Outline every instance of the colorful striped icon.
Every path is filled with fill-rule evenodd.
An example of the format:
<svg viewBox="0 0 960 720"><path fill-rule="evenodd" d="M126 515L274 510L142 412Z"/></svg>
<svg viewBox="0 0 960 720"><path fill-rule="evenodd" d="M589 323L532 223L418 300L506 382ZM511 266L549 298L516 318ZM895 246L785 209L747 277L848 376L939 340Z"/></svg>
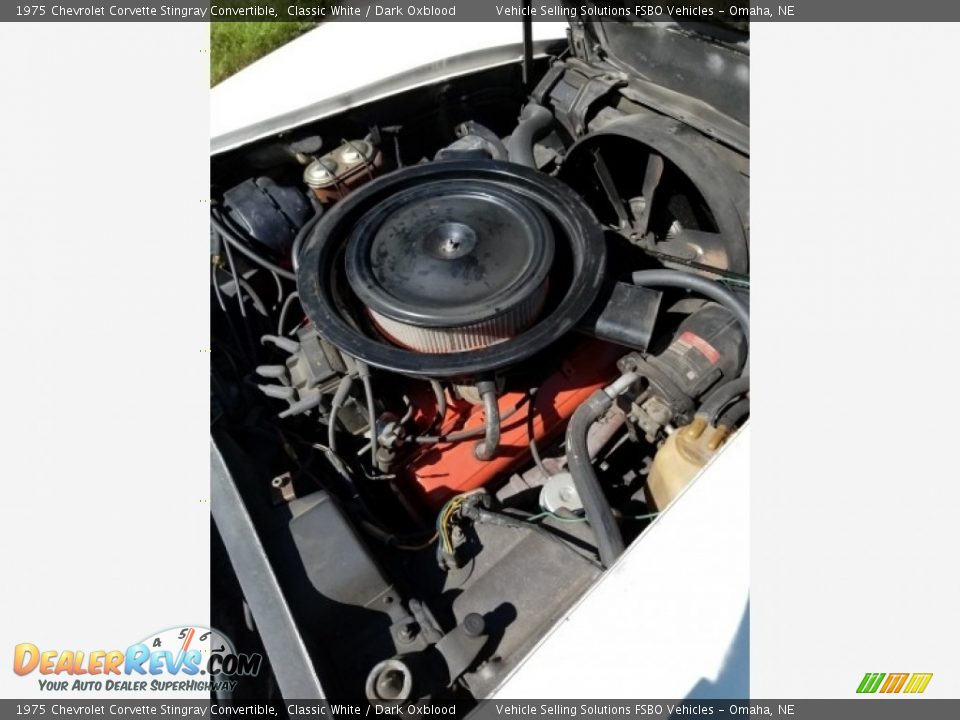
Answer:
<svg viewBox="0 0 960 720"><path fill-rule="evenodd" d="M885 694L902 693L918 694L924 692L933 676L933 673L866 673L855 692L865 694L881 693Z"/></svg>

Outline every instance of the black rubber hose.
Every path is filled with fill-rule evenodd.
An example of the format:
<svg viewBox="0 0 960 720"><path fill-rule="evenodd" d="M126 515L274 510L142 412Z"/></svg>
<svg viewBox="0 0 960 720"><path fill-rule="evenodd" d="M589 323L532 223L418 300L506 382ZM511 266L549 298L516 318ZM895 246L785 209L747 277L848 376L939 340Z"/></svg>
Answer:
<svg viewBox="0 0 960 720"><path fill-rule="evenodd" d="M477 385L484 407L484 426L485 430L484 439L476 444L474 451L475 456L480 460L490 460L495 456L500 440L501 429L500 424L500 415L495 381L480 381Z"/></svg>
<svg viewBox="0 0 960 720"><path fill-rule="evenodd" d="M421 444L451 443L483 436L486 432L486 426L482 426L449 433L445 435L425 435L415 437L407 441ZM506 420L514 416L520 409L525 400L508 410L500 416L501 425Z"/></svg>
<svg viewBox="0 0 960 720"><path fill-rule="evenodd" d="M462 124L465 134L477 136L484 140L487 144L493 159L498 160L509 160L508 150L499 137L491 130L485 126L473 121L468 121Z"/></svg>
<svg viewBox="0 0 960 720"><path fill-rule="evenodd" d="M511 161L537 170L533 151L533 144L540 134L552 124L554 117L550 111L535 102L531 102L526 105L521 113L520 121L509 138L508 145L508 156Z"/></svg>
<svg viewBox="0 0 960 720"><path fill-rule="evenodd" d="M750 402L748 397L744 397L739 400L727 408L720 416L717 422L717 426L723 426L727 428L733 428L746 417L749 412Z"/></svg>
<svg viewBox="0 0 960 720"><path fill-rule="evenodd" d="M299 253L305 240L322 216L322 210L318 209L315 215L304 224L298 232L291 247L291 260L294 271L299 270Z"/></svg>
<svg viewBox="0 0 960 720"><path fill-rule="evenodd" d="M608 569L624 551L624 545L621 533L592 466L587 446L587 434L590 428L612 405L612 398L602 390L597 390L575 411L567 427L566 436L566 451L569 471L573 478L576 489L584 508L586 518L595 535L602 565Z"/></svg>
<svg viewBox="0 0 960 720"><path fill-rule="evenodd" d="M705 417L712 424L717 415L732 401L748 392L750 388L749 377L743 376L721 385L706 395L697 413Z"/></svg>
<svg viewBox="0 0 960 720"><path fill-rule="evenodd" d="M742 394L749 389L749 349L750 325L748 308L731 290L719 283L687 272L665 269L635 271L631 277L633 284L648 287L668 287L689 290L700 294L721 304L733 314L742 327L747 344L747 355L740 377L726 381L712 390L705 399L698 414L705 414L712 421L714 415L738 394ZM735 393L714 408L714 396L725 397L729 393ZM737 390L745 385L745 389Z"/></svg>
<svg viewBox="0 0 960 720"><path fill-rule="evenodd" d="M633 284L648 287L667 287L683 289L697 292L719 303L729 310L736 318L742 327L749 346L749 311L742 301L731 291L723 285L715 281L682 271L666 269L635 271L631 277Z"/></svg>

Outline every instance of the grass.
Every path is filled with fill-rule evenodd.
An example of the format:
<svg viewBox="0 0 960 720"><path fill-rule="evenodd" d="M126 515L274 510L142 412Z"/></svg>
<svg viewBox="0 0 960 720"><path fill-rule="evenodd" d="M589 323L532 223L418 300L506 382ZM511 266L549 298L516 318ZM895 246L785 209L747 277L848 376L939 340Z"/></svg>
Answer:
<svg viewBox="0 0 960 720"><path fill-rule="evenodd" d="M211 22L210 27L211 38L210 49L210 74L211 86L215 85L267 54L316 26L317 22Z"/></svg>

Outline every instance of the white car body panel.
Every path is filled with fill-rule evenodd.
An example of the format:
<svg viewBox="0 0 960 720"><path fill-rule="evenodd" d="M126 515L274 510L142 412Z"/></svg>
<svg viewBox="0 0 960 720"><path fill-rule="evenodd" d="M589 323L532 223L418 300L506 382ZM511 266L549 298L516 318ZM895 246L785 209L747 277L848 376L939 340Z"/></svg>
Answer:
<svg viewBox="0 0 960 720"><path fill-rule="evenodd" d="M497 698L713 699L749 697L749 465L750 431L749 422L674 503L661 515L539 645L518 670L500 688Z"/></svg>
<svg viewBox="0 0 960 720"><path fill-rule="evenodd" d="M214 154L307 122L317 120L362 104L421 85L520 60L522 48L522 30L519 22L454 23L416 22L336 22L324 24L290 42L210 90L211 148ZM535 46L565 38L566 22L532 23Z"/></svg>

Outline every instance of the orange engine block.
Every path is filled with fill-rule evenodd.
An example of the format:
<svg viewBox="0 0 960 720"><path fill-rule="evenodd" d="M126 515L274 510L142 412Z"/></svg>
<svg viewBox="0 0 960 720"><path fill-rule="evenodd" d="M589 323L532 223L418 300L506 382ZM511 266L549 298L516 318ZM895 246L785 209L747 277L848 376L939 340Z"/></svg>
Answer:
<svg viewBox="0 0 960 720"><path fill-rule="evenodd" d="M616 374L616 361L624 352L623 348L597 341L583 339L562 363L559 370L540 383L532 409L525 392L506 392L498 399L502 419L500 444L494 458L488 461L478 460L474 454L475 439L424 446L405 462L406 471L429 507L437 509L452 496L484 486L503 474L513 471L530 459L528 427L528 415L533 412L533 436L538 443L550 442L561 432L576 409L595 390L608 384ZM482 427L484 423L483 407L461 401L450 405L441 426L441 435ZM507 418L503 417L514 408L520 408Z"/></svg>

